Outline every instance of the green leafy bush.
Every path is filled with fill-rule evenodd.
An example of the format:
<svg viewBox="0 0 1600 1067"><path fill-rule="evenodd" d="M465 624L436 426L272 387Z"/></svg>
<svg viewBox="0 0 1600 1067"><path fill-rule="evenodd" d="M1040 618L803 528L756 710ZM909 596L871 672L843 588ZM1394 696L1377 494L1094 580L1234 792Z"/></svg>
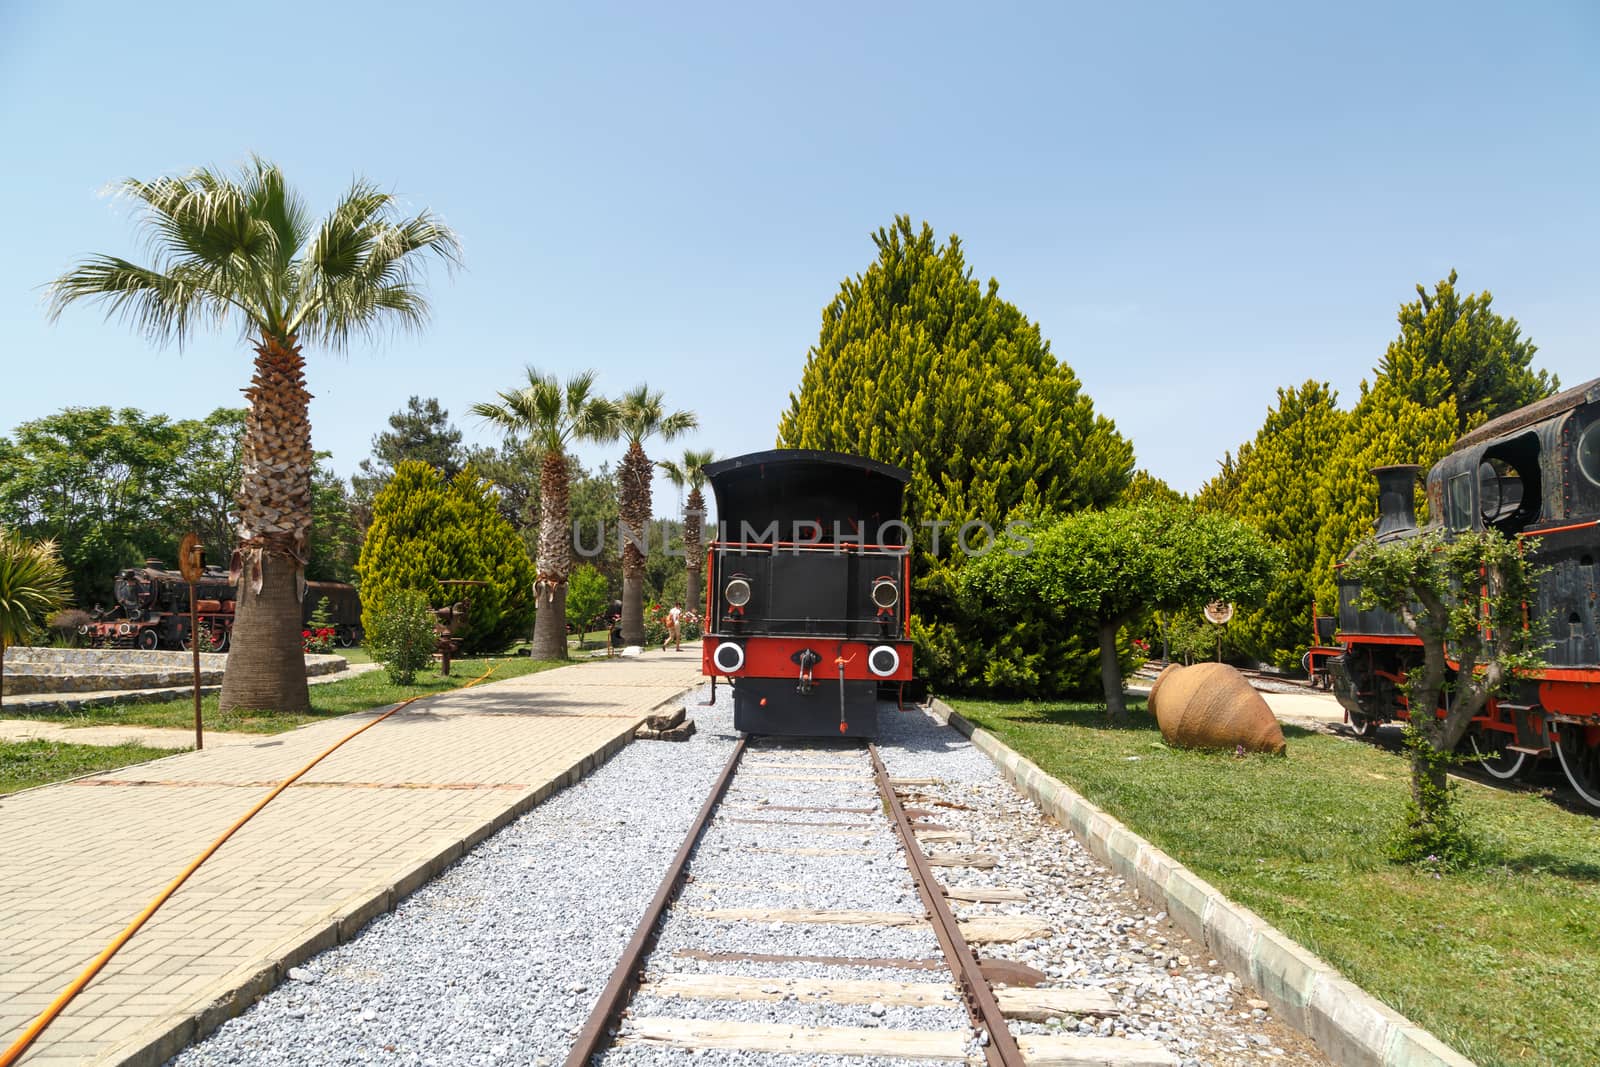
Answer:
<svg viewBox="0 0 1600 1067"><path fill-rule="evenodd" d="M368 646L375 658L383 662L391 682L400 685L413 685L417 671L430 663L436 644L435 617L426 597L417 590L400 589L388 597L379 609L366 613Z"/></svg>
<svg viewBox="0 0 1600 1067"><path fill-rule="evenodd" d="M363 600L363 625L370 635L376 615L402 590L420 591L431 604L444 605L462 598L461 587L446 587L445 580L481 581L486 585L465 587L472 602L468 620L459 633L465 654L500 650L527 633L534 611L534 567L523 541L501 513L490 487L470 467L449 480L424 462L401 462L386 486L373 499L373 518L356 567Z"/></svg>
<svg viewBox="0 0 1600 1067"><path fill-rule="evenodd" d="M580 636L595 628L596 620L610 600L609 585L604 574L591 564L585 564L576 568L569 579L565 608L567 624Z"/></svg>

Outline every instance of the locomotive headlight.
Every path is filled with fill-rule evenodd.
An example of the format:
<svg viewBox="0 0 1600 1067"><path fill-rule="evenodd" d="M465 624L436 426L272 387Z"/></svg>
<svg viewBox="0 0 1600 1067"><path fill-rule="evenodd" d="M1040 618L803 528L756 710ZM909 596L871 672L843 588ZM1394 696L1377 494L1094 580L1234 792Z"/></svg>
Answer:
<svg viewBox="0 0 1600 1067"><path fill-rule="evenodd" d="M874 580L871 591L871 597L874 604L881 609L893 608L898 602L899 596L897 584L891 579L885 577Z"/></svg>
<svg viewBox="0 0 1600 1067"><path fill-rule="evenodd" d="M733 607L744 607L751 599L751 588L748 580L742 577L733 577L725 586L724 593L726 601Z"/></svg>
<svg viewBox="0 0 1600 1067"><path fill-rule="evenodd" d="M896 673L900 666L900 658L898 652L892 645L878 645L873 648L868 655L867 664L870 671L878 677L889 677Z"/></svg>
<svg viewBox="0 0 1600 1067"><path fill-rule="evenodd" d="M712 659L718 670L729 675L736 673L743 667L745 659L743 649L739 644L732 642L725 642L718 645L713 654Z"/></svg>

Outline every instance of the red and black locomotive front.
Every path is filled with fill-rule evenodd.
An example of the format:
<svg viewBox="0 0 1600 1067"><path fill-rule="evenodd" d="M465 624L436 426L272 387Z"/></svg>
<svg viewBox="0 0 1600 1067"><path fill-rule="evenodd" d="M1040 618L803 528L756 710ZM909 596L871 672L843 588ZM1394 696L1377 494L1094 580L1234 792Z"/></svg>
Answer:
<svg viewBox="0 0 1600 1067"><path fill-rule="evenodd" d="M908 471L865 458L810 450L774 450L720 461L705 468L717 502L718 533L708 552L703 671L730 679L735 695L735 727L746 734L875 737L879 685L911 680L908 591L910 530L902 518L902 502Z"/></svg>

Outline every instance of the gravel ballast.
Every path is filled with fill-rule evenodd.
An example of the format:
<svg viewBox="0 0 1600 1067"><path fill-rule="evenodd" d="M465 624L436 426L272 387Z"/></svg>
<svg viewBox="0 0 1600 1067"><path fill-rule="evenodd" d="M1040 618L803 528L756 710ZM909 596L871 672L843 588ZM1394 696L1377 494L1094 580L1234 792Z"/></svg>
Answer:
<svg viewBox="0 0 1600 1067"><path fill-rule="evenodd" d="M347 943L311 960L257 1005L172 1061L182 1067L218 1064L558 1064L563 1060L734 741L729 693L720 686L717 707L688 706L699 730L687 743L635 742L583 781L534 809ZM1078 1034L1158 1040L1187 1066L1279 1063L1308 1067L1328 1062L1304 1037L1275 1021L1251 992L1025 798L963 736L921 712L882 705L879 751L892 776L938 780L901 789L908 806L934 810L938 824L972 834L973 842L924 848L993 853L994 869L937 868L943 884L1003 886L1027 891L1027 901L952 905L959 919L1015 913L1048 920L1049 936L980 948L980 956L1016 960L1046 972L1051 986L1102 989L1114 999L1120 1015L1011 1023L1015 1034ZM756 739L691 864L688 880L645 967L646 982L674 974L950 983L931 925L887 926L741 921L699 914L710 909L841 909L921 915L923 907L875 787L864 748L834 742ZM799 999L732 1001L638 996L624 1020L623 1043L602 1055L606 1067L860 1065L863 1059L714 1050L691 1052L627 1043L630 1020L652 1016L780 1024L974 1032L958 1001L919 1007L809 1002ZM863 963L700 959L679 954L685 950L860 959ZM934 969L874 966L880 959L940 961ZM784 811L786 807L860 809L852 811Z"/></svg>
<svg viewBox="0 0 1600 1067"><path fill-rule="evenodd" d="M1118 876L1089 853L1070 831L1056 824L1002 778L993 764L962 735L920 711L900 713L886 707L881 714L880 756L896 778L936 778L939 785L907 787L908 805L936 811L937 823L972 834L973 842L961 849L995 854L999 864L991 870L956 868L939 873L945 885L1003 886L1025 890L1028 900L995 904L950 903L959 920L979 915L1024 914L1048 920L1051 936L1017 943L985 946L980 955L1023 962L1050 975L1049 986L1102 989L1111 995L1122 1014L1102 1019L1068 1017L1046 1023L1012 1021L1013 1034L1073 1033L1160 1041L1187 1067L1264 1064L1325 1065L1330 1061L1301 1034L1272 1018L1261 1000L1161 913L1142 900Z"/></svg>
<svg viewBox="0 0 1600 1067"><path fill-rule="evenodd" d="M594 1003L734 742L730 693L719 686L717 707L695 707L704 691L685 698L699 731L687 742L634 741L586 779L556 795L474 849L454 867L373 922L355 938L310 960L256 1005L171 1061L181 1067L224 1064L558 1064Z"/></svg>

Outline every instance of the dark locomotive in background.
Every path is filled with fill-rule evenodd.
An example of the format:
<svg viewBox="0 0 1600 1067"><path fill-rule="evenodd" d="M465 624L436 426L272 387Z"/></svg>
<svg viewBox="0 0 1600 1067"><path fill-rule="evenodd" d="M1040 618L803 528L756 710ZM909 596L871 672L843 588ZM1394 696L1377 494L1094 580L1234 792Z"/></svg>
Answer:
<svg viewBox="0 0 1600 1067"><path fill-rule="evenodd" d="M880 685L902 685L911 679L909 620L909 530L902 520L902 499L909 472L870 459L812 450L774 450L720 461L705 468L717 502L718 535L708 549L703 666L706 675L728 677L735 694L735 728L752 735L875 737Z"/></svg>
<svg viewBox="0 0 1600 1067"><path fill-rule="evenodd" d="M1456 531L1493 529L1528 542L1533 563L1545 568L1536 604L1527 605L1530 618L1549 642L1542 655L1547 666L1523 677L1475 720L1467 740L1490 775L1510 780L1545 759L1554 759L1585 803L1600 809L1600 643L1597 639L1597 596L1600 584L1600 378L1488 422L1457 441L1457 449L1434 465L1427 477L1427 501L1432 524ZM1336 693L1355 732L1367 735L1381 722L1409 717L1403 686L1407 671L1421 662L1421 644L1391 612L1358 610L1359 586L1340 580L1337 654L1329 662ZM1416 536L1412 497L1416 466L1380 470L1380 542Z"/></svg>
<svg viewBox="0 0 1600 1067"><path fill-rule="evenodd" d="M165 569L159 560L147 560L144 567L123 569L114 582L115 608L98 612L94 621L79 628L79 634L96 647L129 647L144 650L189 648L189 588L179 571ZM206 566L196 588L196 604L200 626L210 635L211 649L221 652L229 648L237 597L227 569ZM302 626L307 626L320 600L327 598L336 641L341 647L350 647L362 640L361 607L356 588L346 583L309 581L303 601Z"/></svg>

